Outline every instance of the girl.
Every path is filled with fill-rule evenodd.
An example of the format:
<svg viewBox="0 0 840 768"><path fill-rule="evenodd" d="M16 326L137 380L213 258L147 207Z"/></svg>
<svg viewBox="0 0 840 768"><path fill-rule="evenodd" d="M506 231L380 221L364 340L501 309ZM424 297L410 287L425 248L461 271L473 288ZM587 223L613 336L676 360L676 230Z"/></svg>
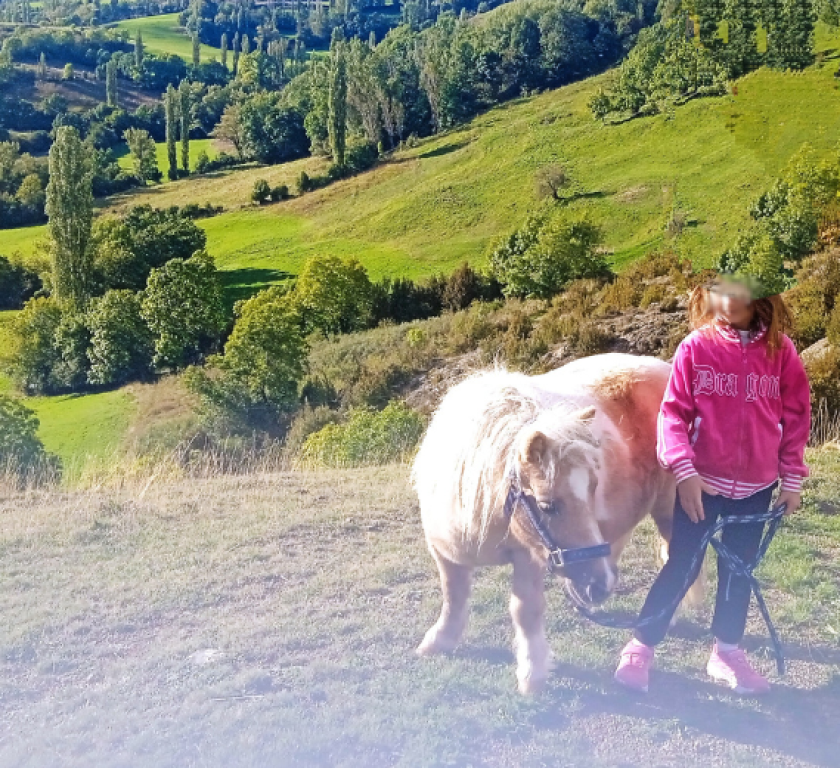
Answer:
<svg viewBox="0 0 840 768"><path fill-rule="evenodd" d="M749 288L741 283L720 281L694 290L689 302L689 319L693 332L679 345L659 416L657 453L661 464L676 476L677 494L668 559L650 591L639 618L658 617L640 627L622 652L615 678L622 685L646 693L655 646L665 637L674 611L667 611L688 578L698 576L689 572L699 540L719 516L767 512L778 478L782 487L777 501L791 515L800 505L801 484L808 471L802 459L810 427L810 398L806 374L793 345L784 332L790 325L791 316L780 295L753 300ZM769 691L769 682L751 666L739 644L743 636L751 594L748 582L728 572L725 564L718 560L718 585L712 630L716 640L706 669L710 676L742 694L760 694ZM724 527L723 540L732 552L746 559L754 557L762 535L763 524L741 524Z"/></svg>

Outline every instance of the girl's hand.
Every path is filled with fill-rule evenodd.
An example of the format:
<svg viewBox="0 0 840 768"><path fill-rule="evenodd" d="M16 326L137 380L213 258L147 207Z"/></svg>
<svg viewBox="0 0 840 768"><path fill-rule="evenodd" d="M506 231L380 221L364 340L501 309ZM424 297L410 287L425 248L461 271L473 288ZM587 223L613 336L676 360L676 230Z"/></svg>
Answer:
<svg viewBox="0 0 840 768"><path fill-rule="evenodd" d="M692 522L696 523L705 519L704 511L702 501L702 493L707 493L709 495L718 495L716 491L703 481L699 475L695 475L684 480L677 485L677 489L681 506L684 510Z"/></svg>
<svg viewBox="0 0 840 768"><path fill-rule="evenodd" d="M786 508L785 515L790 515L796 512L801 505L801 492L782 490L779 495L776 501L776 507L780 506L784 504Z"/></svg>

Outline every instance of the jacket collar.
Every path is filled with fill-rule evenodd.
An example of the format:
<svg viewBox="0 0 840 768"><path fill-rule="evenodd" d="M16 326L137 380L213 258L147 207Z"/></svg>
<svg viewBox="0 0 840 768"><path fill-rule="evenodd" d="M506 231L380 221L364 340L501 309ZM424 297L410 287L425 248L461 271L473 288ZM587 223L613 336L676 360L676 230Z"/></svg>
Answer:
<svg viewBox="0 0 840 768"><path fill-rule="evenodd" d="M712 324L719 334L727 341L740 343L741 339L739 332L724 320L717 318L712 321ZM763 322L758 328L750 331L749 344L753 344L763 339L767 331L767 327Z"/></svg>

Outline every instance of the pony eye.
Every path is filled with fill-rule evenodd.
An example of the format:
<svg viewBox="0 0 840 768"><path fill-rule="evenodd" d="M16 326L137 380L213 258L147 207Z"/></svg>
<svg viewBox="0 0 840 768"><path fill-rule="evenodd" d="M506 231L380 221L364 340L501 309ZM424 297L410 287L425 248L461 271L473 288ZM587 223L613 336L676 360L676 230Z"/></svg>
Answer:
<svg viewBox="0 0 840 768"><path fill-rule="evenodd" d="M547 514L556 514L559 510L557 503L554 501L549 502L543 502L538 505L541 511Z"/></svg>

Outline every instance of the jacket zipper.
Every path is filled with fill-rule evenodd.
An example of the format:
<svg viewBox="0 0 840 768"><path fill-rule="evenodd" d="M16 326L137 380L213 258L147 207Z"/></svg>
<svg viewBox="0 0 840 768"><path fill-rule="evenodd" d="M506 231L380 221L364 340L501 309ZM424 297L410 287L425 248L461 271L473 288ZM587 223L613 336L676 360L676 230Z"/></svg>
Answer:
<svg viewBox="0 0 840 768"><path fill-rule="evenodd" d="M733 480L732 492L735 497L736 491L739 480L743 473L743 457L744 427L746 399L747 345L740 344L741 351L742 373L741 379L742 385L739 389L740 412L739 429L739 449L737 471Z"/></svg>

